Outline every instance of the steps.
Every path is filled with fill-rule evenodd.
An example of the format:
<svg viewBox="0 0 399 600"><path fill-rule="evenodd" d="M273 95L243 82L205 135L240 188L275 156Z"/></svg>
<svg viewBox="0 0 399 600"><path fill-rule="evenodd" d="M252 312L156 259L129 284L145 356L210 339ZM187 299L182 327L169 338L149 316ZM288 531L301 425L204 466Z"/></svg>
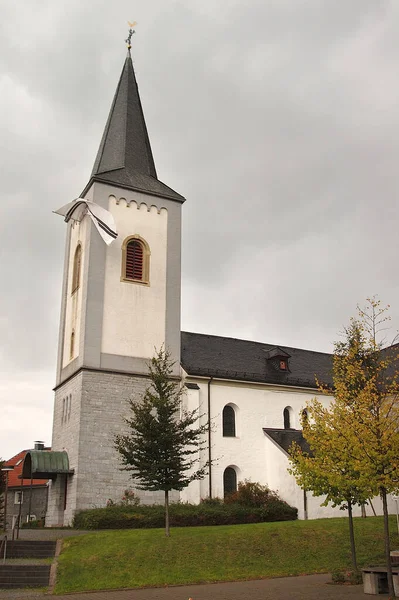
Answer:
<svg viewBox="0 0 399 600"><path fill-rule="evenodd" d="M30 587L47 587L49 584L50 571L51 565L11 565L7 564L0 564L0 589L12 589Z"/></svg>
<svg viewBox="0 0 399 600"><path fill-rule="evenodd" d="M56 546L56 541L9 540L7 544L7 552L5 565L0 561L0 589L12 589L30 587L47 587L49 583L51 564L40 564L40 560L53 557L55 556ZM31 559L33 564L12 564L12 559L16 560L21 559Z"/></svg>
<svg viewBox="0 0 399 600"><path fill-rule="evenodd" d="M38 541L18 540L10 541L7 544L7 558L13 559L18 558L32 558L37 559L55 557L56 541Z"/></svg>

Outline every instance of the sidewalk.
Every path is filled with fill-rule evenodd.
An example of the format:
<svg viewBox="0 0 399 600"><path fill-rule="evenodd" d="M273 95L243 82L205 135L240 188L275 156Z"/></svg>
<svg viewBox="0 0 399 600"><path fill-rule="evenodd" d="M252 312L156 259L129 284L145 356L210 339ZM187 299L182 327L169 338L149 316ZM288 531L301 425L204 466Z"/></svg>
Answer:
<svg viewBox="0 0 399 600"><path fill-rule="evenodd" d="M332 581L330 575L310 575L298 577L269 579L252 581L209 584L146 589L93 592L55 596L48 596L35 592L0 591L0 600L12 599L19 600L54 598L54 600L189 600L190 597L194 600L367 600L368 596L364 594L362 585L352 586L330 585L326 582ZM387 595L380 595L379 598L387 598Z"/></svg>

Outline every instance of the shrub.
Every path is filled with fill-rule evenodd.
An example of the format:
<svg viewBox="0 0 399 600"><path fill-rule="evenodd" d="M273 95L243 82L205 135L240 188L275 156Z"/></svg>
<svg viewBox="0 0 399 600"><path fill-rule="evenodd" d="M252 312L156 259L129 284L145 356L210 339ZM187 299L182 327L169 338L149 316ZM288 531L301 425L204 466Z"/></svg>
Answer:
<svg viewBox="0 0 399 600"><path fill-rule="evenodd" d="M198 505L179 503L170 504L170 525L177 527L211 525L224 525L289 520L297 519L297 510L274 496L264 506L249 507L238 503L231 503L225 504L220 501L205 501ZM164 524L164 505L148 505L134 506L112 505L104 508L90 509L76 513L74 520L74 527L78 529L110 529L139 528L161 528Z"/></svg>
<svg viewBox="0 0 399 600"><path fill-rule="evenodd" d="M340 571L336 571L332 572L332 582L338 584L344 584L357 585L362 584L362 575L361 571L357 570L352 570L344 572Z"/></svg>
<svg viewBox="0 0 399 600"><path fill-rule="evenodd" d="M201 500L201 504L210 505L212 506L219 505L223 504L223 499L222 499L218 497L214 497L210 498L211 497L207 497L202 499Z"/></svg>
<svg viewBox="0 0 399 600"><path fill-rule="evenodd" d="M345 574L341 571L336 571L332 572L332 580L334 583L343 584L345 581Z"/></svg>
<svg viewBox="0 0 399 600"><path fill-rule="evenodd" d="M43 528L45 524L44 521L44 519L38 519L36 520L30 520L32 521L22 523L22 528L32 529L39 528Z"/></svg>
<svg viewBox="0 0 399 600"><path fill-rule="evenodd" d="M283 502L279 497L277 493L270 490L266 485L262 485L256 482L252 482L248 480L238 483L238 490L225 498L225 502L230 504L233 503L237 503L249 507L259 507L267 505L270 502L278 501Z"/></svg>
<svg viewBox="0 0 399 600"><path fill-rule="evenodd" d="M358 570L351 570L353 571L349 571L346 575L346 578L349 583L353 585L358 585L362 584L362 572Z"/></svg>

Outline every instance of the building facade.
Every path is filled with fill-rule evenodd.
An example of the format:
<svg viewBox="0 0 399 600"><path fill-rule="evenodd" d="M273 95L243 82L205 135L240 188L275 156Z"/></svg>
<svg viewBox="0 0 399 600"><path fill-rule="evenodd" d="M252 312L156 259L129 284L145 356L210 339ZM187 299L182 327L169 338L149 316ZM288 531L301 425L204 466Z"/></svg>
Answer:
<svg viewBox="0 0 399 600"><path fill-rule="evenodd" d="M23 450L5 462L4 466L13 468L7 473L8 481L8 488L6 509L7 515L6 522L6 529L10 530L18 527L22 527L25 523L32 521L40 520L44 522L47 510L48 492L48 479L28 479L22 477L22 471L25 458L29 450ZM40 447L41 451L46 452L50 451L50 448Z"/></svg>
<svg viewBox="0 0 399 600"><path fill-rule="evenodd" d="M119 501L126 489L135 485L121 466L113 441L116 434L123 432L130 398L142 395L148 383L147 363L157 348L167 347L175 364L174 377L182 379L186 391L183 401L189 409L198 408L204 422L211 422L207 452L198 459L203 462L210 456L215 461L206 480L191 483L181 494L176 493L172 499L196 502L207 496L222 496L246 479L266 484L288 502L298 508L300 518L341 515L338 509L320 508L321 500L305 495L288 473L287 448L293 439L300 439L300 414L307 402L317 394L315 376L327 383L331 381L331 355L241 340L181 332L180 319L181 255L181 212L184 198L158 179L129 50L120 78L90 179L80 196L87 204L87 212L80 218L71 217L67 226L52 443L53 451L68 454L69 467L51 479L46 524L51 525L70 524L77 509L105 506L108 500ZM98 226L110 232L110 227L102 221L93 222L90 202L108 212L118 236L108 245L99 233ZM141 502L161 502L161 494L138 491Z"/></svg>

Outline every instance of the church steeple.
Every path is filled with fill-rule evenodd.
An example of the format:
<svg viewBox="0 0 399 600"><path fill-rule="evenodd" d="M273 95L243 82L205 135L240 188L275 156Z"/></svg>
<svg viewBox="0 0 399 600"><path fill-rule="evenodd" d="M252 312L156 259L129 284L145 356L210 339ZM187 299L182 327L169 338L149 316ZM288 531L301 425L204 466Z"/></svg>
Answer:
<svg viewBox="0 0 399 600"><path fill-rule="evenodd" d="M175 200L183 203L185 198L158 180L143 112L129 48L122 71L105 128L94 165L90 180L83 193L86 193L92 182L97 181L137 191Z"/></svg>

